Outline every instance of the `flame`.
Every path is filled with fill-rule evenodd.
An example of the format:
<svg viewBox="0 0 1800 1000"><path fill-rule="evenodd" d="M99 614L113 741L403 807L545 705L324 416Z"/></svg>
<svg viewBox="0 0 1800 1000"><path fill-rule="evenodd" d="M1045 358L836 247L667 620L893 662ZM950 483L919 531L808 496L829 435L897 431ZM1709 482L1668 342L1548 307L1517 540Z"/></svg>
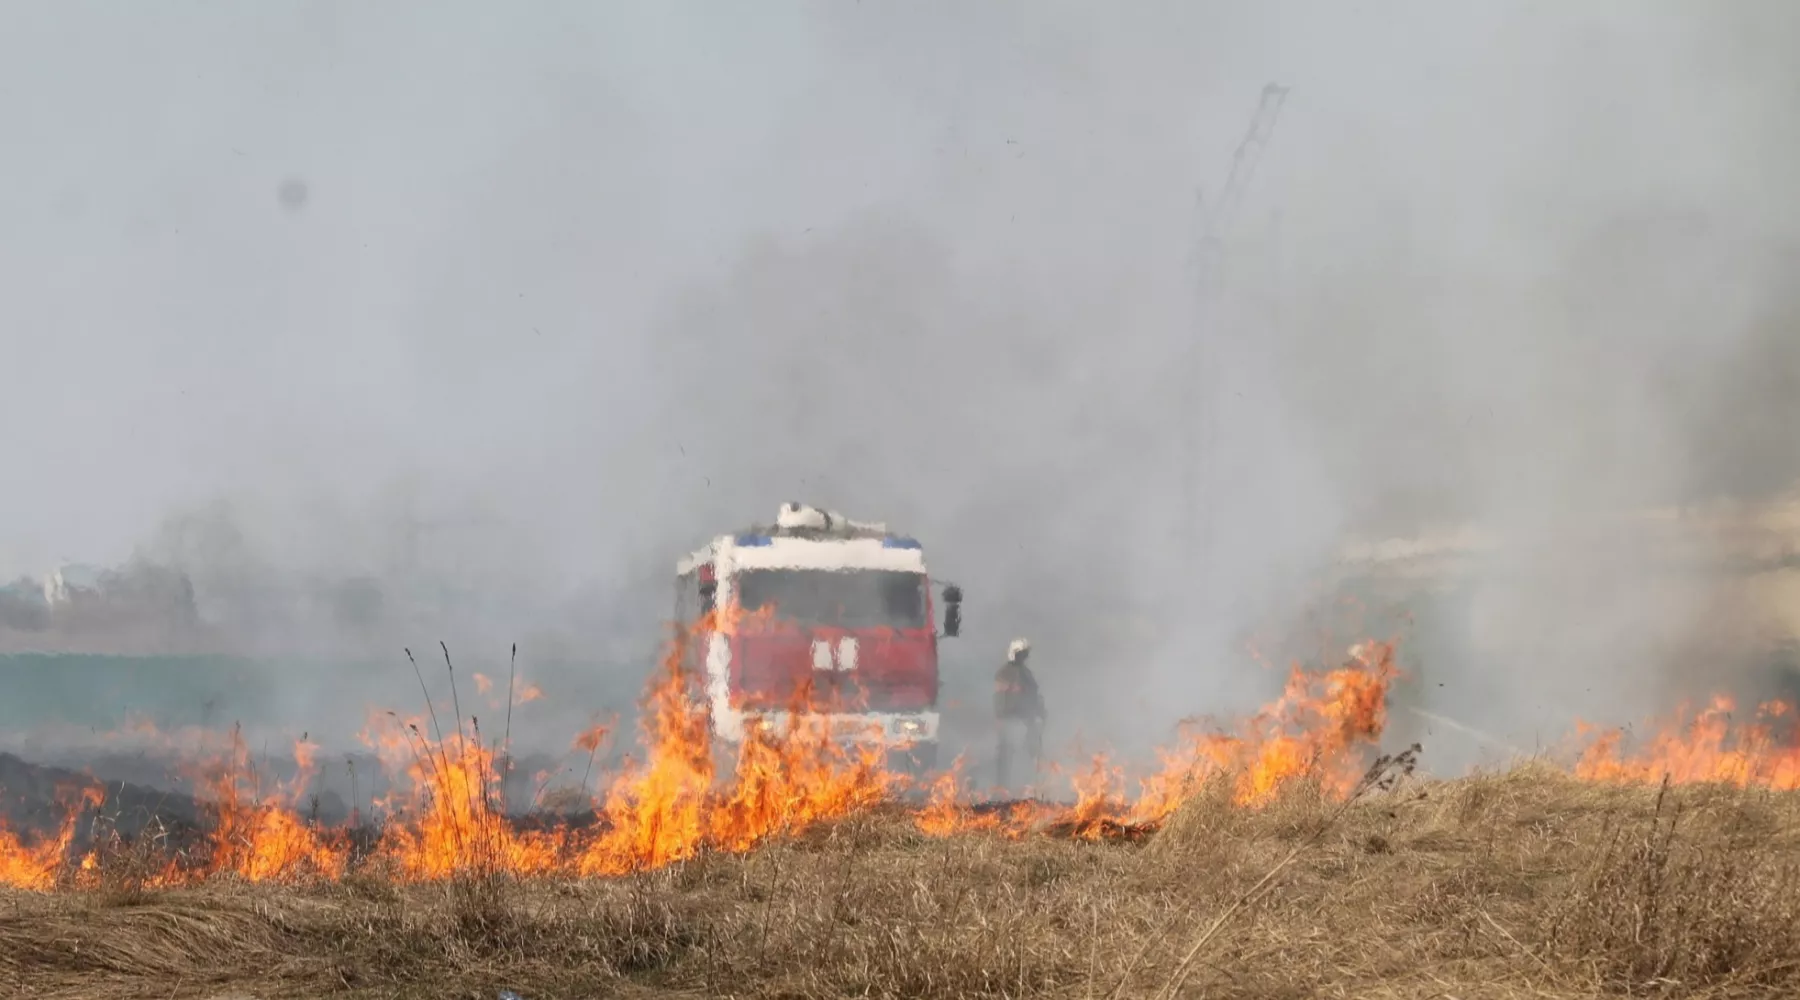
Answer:
<svg viewBox="0 0 1800 1000"><path fill-rule="evenodd" d="M790 702L784 732L774 733L757 729L748 734L741 748L729 794L712 813L709 832L712 843L725 850L744 851L770 836L869 808L889 798L897 786L897 777L886 771L885 750L879 742L868 742L852 750L838 743L827 720L814 712L842 711L844 706L817 697L810 683L800 685Z"/></svg>
<svg viewBox="0 0 1800 1000"><path fill-rule="evenodd" d="M1657 783L1666 777L1675 784L1712 783L1786 790L1800 789L1800 743L1794 739L1796 716L1793 705L1779 701L1765 702L1746 720L1737 719L1733 700L1720 696L1698 713L1685 708L1653 729L1649 737L1630 753L1625 750L1626 732L1582 725L1577 732L1587 741L1574 768L1577 776L1587 780L1622 783Z"/></svg>
<svg viewBox="0 0 1800 1000"><path fill-rule="evenodd" d="M603 724L596 723L580 733L571 743L574 749L594 754L604 743L609 733L609 727Z"/></svg>
<svg viewBox="0 0 1800 1000"><path fill-rule="evenodd" d="M646 867L658 867L693 856L703 842L705 801L713 781L710 714L684 664L687 636L679 631L666 654L649 702L644 734L649 748L647 763L630 766L607 794L603 810L610 828L584 850L576 865L583 875L616 874Z"/></svg>
<svg viewBox="0 0 1800 1000"><path fill-rule="evenodd" d="M781 726L752 725L731 757L716 746L703 678L694 669L697 637L709 632L780 628L769 609L750 614L725 608L693 630L677 631L645 694L641 753L602 787L596 829L523 830L500 807L500 748L483 742L478 719L441 733L422 718L375 712L361 734L391 777L382 832L366 860L405 880L435 880L470 871L603 876L665 866L710 851L741 852L816 824L892 802L910 783L887 770L880 741L845 744L829 723L855 708L804 683L794 693ZM1068 777L1073 804L1028 801L977 807L965 795L962 758L925 785L912 822L930 837L976 834L1015 838L1045 833L1097 841L1155 830L1209 781L1222 780L1238 807L1261 808L1298 780L1314 782L1329 796L1350 795L1385 727L1387 694L1397 673L1392 642L1354 646L1344 664L1326 671L1291 667L1279 698L1248 718L1225 724L1188 720L1152 771L1131 782L1126 769L1102 754ZM255 881L341 878L353 866L350 831L324 829L306 819L302 800L316 771L320 747L303 737L292 745L295 777L266 786L235 726L223 750L198 753L199 731L169 734L136 717L121 734L178 746L199 764L193 775L214 818L206 847L149 881L161 885L220 875ZM1586 780L1616 782L1708 782L1800 789L1800 751L1794 706L1772 701L1741 719L1730 701L1719 697L1699 712L1683 712L1629 748L1625 732L1588 729L1573 773ZM33 840L0 826L0 884L41 891L96 883L99 855L91 850L72 863L80 815L103 799L99 787L89 786L68 802L56 831ZM595 724L574 737L569 750L595 757L611 728Z"/></svg>
<svg viewBox="0 0 1800 1000"><path fill-rule="evenodd" d="M42 891L54 887L60 872L63 868L83 809L100 805L104 798L99 787L88 786L80 790L67 805L57 833L33 844L0 822L0 886Z"/></svg>
<svg viewBox="0 0 1800 1000"><path fill-rule="evenodd" d="M1385 698L1397 671L1392 642L1367 642L1353 648L1344 666L1318 674L1294 665L1280 698L1232 731L1222 732L1192 719L1181 726L1176 747L1161 752L1161 769L1141 780L1136 798L1127 800L1122 771L1103 754L1095 757L1087 770L1070 778L1077 800L1070 808L1023 801L1002 812L978 812L958 805L956 770L937 779L915 821L921 831L936 836L972 832L998 832L1015 837L1041 827L1055 827L1083 840L1155 829L1215 775L1234 775L1233 801L1249 808L1267 803L1286 785L1299 779L1316 779L1330 796L1347 797L1364 771L1368 752L1375 748L1386 723Z"/></svg>
<svg viewBox="0 0 1800 1000"><path fill-rule="evenodd" d="M717 753L703 678L693 668L696 636L715 630L776 627L771 616L724 610L692 631L677 630L645 696L641 753L603 788L596 830L523 831L499 806L498 748L484 744L477 719L441 732L421 719L376 712L360 734L395 780L378 807L386 813L384 829L368 860L404 880L432 880L474 870L526 875L557 872L602 876L665 866L710 851L740 852L815 824L892 802L909 783L887 770L880 741L842 742L829 723L851 709L834 692L799 686L779 727L751 726L731 759ZM1234 800L1245 806L1259 806L1295 779L1317 780L1331 793L1348 793L1385 724L1385 697L1394 672L1392 644L1370 643L1357 647L1342 668L1321 672L1292 669L1281 698L1251 718L1225 728L1186 724L1177 743L1129 795L1125 771L1103 755L1072 777L1073 806L1028 801L989 808L970 806L961 792L962 759L926 786L926 802L913 816L919 830L934 836L977 832L1014 838L1046 830L1089 840L1156 828L1212 775L1231 775ZM353 863L348 831L321 829L302 818L301 799L315 771L319 747L303 738L292 746L297 776L266 791L236 728L225 751L210 758L201 779L216 817L209 848L189 870L164 881L224 874L255 881L342 877ZM33 845L0 833L0 882L40 889L54 887L76 828L72 817L57 836ZM595 755L610 730L597 724L575 737L570 750Z"/></svg>
<svg viewBox="0 0 1800 1000"><path fill-rule="evenodd" d="M1235 754L1242 767L1234 798L1239 805L1258 805L1271 799L1286 782L1305 775L1318 776L1330 793L1340 797L1348 794L1364 771L1363 749L1373 746L1386 726L1386 695L1397 672L1393 662L1393 643L1364 643L1352 650L1351 663L1317 677L1294 666L1281 699L1254 718L1238 738L1200 747L1202 759L1216 761L1220 753Z"/></svg>
<svg viewBox="0 0 1800 1000"><path fill-rule="evenodd" d="M500 777L492 748L480 744L478 728L474 737L465 737L460 730L438 742L426 738L416 722L396 723L399 741L412 752L404 773L408 780L408 800L398 806L390 799L387 806L400 822L389 823L377 848L409 879L435 879L466 872L536 874L556 869L564 849L565 835L559 831L525 833L515 829L498 808ZM391 738L382 745L393 746Z"/></svg>
<svg viewBox="0 0 1800 1000"><path fill-rule="evenodd" d="M1011 803L998 810L977 810L966 804L962 793L964 758L958 757L947 771L936 778L927 786L927 802L914 816L915 827L929 836L944 837L956 834L991 834L1014 838L1022 836L1035 826L1048 820L1056 811L1055 807L1027 800Z"/></svg>
<svg viewBox="0 0 1800 1000"><path fill-rule="evenodd" d="M1095 754L1086 772L1071 776L1070 783L1076 795L1076 803L1070 811L1067 819L1072 835L1082 839L1098 839L1130 808L1120 795L1124 782L1122 770L1113 765L1105 753Z"/></svg>
<svg viewBox="0 0 1800 1000"><path fill-rule="evenodd" d="M825 819L849 815L887 800L898 780L885 770L884 750L873 744L850 750L839 744L822 714L844 710L845 706L816 696L810 684L802 684L791 699L784 728L774 733L753 725L740 744L735 765L728 775L716 774L710 709L685 661L693 635L679 630L670 644L647 708L645 737L647 760L628 769L607 795L602 810L609 828L582 852L577 868L586 875L613 874L685 860L704 850L744 851L773 836L796 831ZM726 610L695 631L765 627L770 617Z"/></svg>
<svg viewBox="0 0 1800 1000"><path fill-rule="evenodd" d="M768 634L792 631L798 627L777 619L777 607L771 603L755 610L747 610L735 602L720 606L703 617L695 633L702 633L709 627L725 635L745 635Z"/></svg>
<svg viewBox="0 0 1800 1000"><path fill-rule="evenodd" d="M953 761L950 768L932 781L928 789L927 803L916 815L915 824L924 834L936 837L949 836L962 828L963 814L960 804L960 780L964 759L960 756Z"/></svg>
<svg viewBox="0 0 1800 1000"><path fill-rule="evenodd" d="M212 873L230 872L250 881L283 881L311 874L331 878L341 877L349 862L348 847L339 839L330 838L301 819L294 808L314 772L317 745L301 739L292 748L299 771L287 787L277 788L272 799L264 799L244 786L258 781L240 730L234 727L228 749L205 769L202 780L212 795L216 818L210 867Z"/></svg>

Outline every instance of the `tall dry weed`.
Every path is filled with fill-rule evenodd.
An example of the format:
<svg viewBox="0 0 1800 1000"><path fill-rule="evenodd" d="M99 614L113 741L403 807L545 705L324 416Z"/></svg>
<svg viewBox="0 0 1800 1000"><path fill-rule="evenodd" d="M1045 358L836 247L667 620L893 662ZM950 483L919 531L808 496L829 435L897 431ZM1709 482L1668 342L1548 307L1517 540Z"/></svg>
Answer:
<svg viewBox="0 0 1800 1000"><path fill-rule="evenodd" d="M1664 785L1657 797L1655 810L1648 820L1620 825L1591 851L1588 862L1549 915L1545 937L1548 949L1578 962L1592 962L1604 984L1627 992L1670 986L1693 988L1730 985L1795 987L1800 946L1800 859L1750 848L1734 841L1732 829L1703 832L1693 830L1689 808Z"/></svg>

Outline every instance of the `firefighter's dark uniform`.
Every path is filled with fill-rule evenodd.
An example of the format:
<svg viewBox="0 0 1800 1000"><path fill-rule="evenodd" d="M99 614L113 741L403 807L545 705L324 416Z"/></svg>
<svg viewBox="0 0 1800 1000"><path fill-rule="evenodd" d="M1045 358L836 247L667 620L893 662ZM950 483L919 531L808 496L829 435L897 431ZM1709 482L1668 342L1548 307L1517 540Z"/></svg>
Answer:
<svg viewBox="0 0 1800 1000"><path fill-rule="evenodd" d="M1041 754L1042 727L1045 715L1044 703L1034 675L1026 664L1027 651L1012 655L996 673L995 710L997 733L997 787L1005 788L1009 784L1014 744L1022 739L1025 751L1030 755L1032 772L1035 777Z"/></svg>

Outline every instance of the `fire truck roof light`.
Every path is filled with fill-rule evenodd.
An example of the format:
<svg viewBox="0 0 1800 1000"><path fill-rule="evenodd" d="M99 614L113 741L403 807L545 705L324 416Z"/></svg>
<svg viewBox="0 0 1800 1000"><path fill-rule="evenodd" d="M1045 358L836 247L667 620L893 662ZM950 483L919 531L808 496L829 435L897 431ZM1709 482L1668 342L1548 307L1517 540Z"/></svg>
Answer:
<svg viewBox="0 0 1800 1000"><path fill-rule="evenodd" d="M921 545L917 540L902 536L888 536L883 538L883 547L893 549L922 549Z"/></svg>
<svg viewBox="0 0 1800 1000"><path fill-rule="evenodd" d="M849 519L838 513L796 503L785 503L778 512L775 528L781 532L816 532L865 537L872 537L886 532L886 524L875 522L860 522Z"/></svg>
<svg viewBox="0 0 1800 1000"><path fill-rule="evenodd" d="M736 544L740 546L768 546L772 544L772 537L748 532L737 535L735 539Z"/></svg>

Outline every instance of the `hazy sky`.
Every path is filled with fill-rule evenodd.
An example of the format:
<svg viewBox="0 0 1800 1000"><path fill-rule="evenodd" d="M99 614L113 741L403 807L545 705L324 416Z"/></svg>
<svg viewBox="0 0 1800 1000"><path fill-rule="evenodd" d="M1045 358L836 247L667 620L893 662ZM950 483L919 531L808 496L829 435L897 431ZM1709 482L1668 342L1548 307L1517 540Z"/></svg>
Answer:
<svg viewBox="0 0 1800 1000"><path fill-rule="evenodd" d="M7 3L1 9L0 432L9 471L0 571L38 571L64 558L112 563L153 538L170 515L224 498L270 564L332 572L379 570L415 496L423 549L449 574L526 576L564 588L659 576L676 553L791 499L816 500L917 532L942 571L968 584L983 657L1016 631L1052 628L1072 610L1165 597L1184 585L1167 549L1173 427L1192 409L1174 367L1195 329L1190 261L1196 191L1216 192L1265 82L1294 88L1231 239L1216 358L1223 367L1212 571L1234 582L1225 620L1260 612L1349 529L1406 532L1429 519L1478 517L1535 530L1573 508L1776 489L1800 475L1800 293L1786 289L1800 259L1799 7L1773 3L1248 3L368 4Z"/></svg>

